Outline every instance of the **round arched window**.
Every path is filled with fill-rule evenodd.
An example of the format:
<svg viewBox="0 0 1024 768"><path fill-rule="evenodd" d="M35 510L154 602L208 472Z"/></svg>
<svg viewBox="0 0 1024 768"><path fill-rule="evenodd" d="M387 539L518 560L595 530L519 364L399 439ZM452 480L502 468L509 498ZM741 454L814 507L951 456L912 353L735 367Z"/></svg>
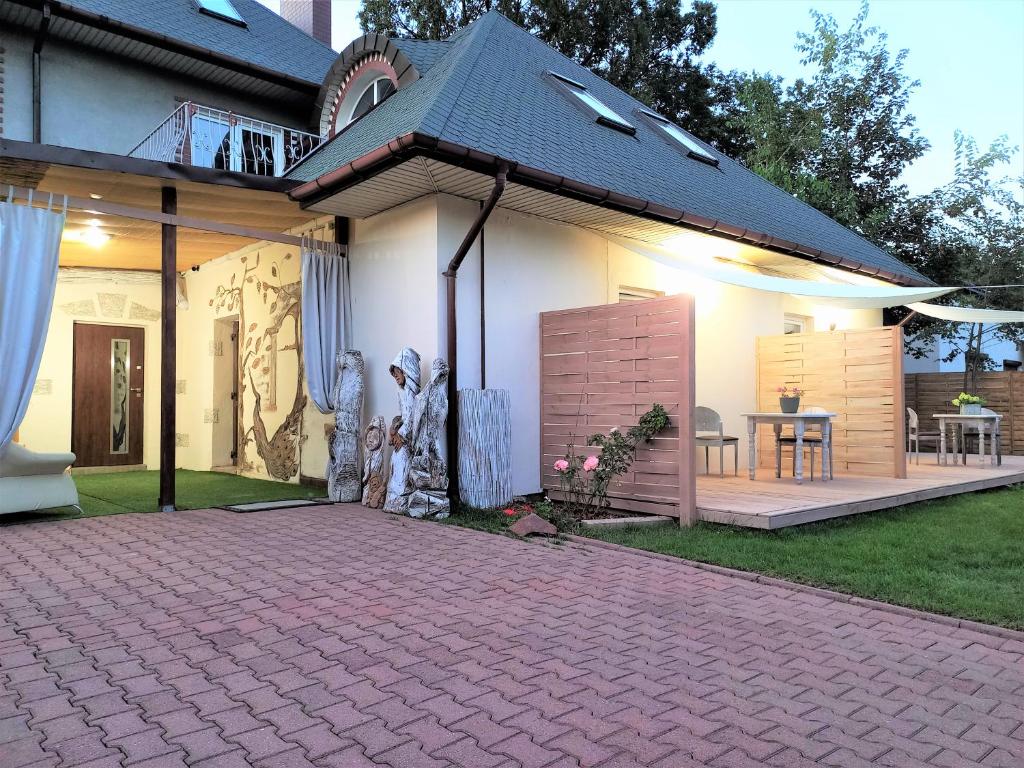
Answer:
<svg viewBox="0 0 1024 768"><path fill-rule="evenodd" d="M384 76L376 79L368 84L355 101L346 123L350 123L364 115L388 96L395 91L395 85L389 77Z"/></svg>

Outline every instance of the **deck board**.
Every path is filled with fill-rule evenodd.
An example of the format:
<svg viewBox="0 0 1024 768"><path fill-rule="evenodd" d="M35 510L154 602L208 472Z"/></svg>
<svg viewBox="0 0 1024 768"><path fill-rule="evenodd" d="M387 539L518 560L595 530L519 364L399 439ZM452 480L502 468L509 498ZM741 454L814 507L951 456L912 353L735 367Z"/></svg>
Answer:
<svg viewBox="0 0 1024 768"><path fill-rule="evenodd" d="M759 469L757 480L751 481L744 472L739 476L697 475L697 497L698 517L703 520L755 528L772 529L866 512L882 510L911 503L1024 482L1024 456L1005 456L1001 467L979 466L977 456L970 456L966 467L961 465L937 466L932 455L922 455L920 464L908 463L908 478L902 479L837 474L836 479L826 483L817 480L799 485L790 477L775 478L770 470Z"/></svg>

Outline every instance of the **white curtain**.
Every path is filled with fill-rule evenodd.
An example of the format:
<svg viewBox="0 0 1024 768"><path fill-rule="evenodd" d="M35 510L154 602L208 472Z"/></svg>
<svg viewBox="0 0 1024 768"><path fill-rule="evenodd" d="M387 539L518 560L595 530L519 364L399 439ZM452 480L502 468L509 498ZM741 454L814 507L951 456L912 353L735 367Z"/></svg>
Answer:
<svg viewBox="0 0 1024 768"><path fill-rule="evenodd" d="M907 307L921 314L931 317L948 321L971 323L998 324L1024 322L1024 311L995 310L939 305L923 303L909 303Z"/></svg>
<svg viewBox="0 0 1024 768"><path fill-rule="evenodd" d="M302 245L302 283L301 294L303 355L308 389L311 399L322 413L333 413L336 404L330 400L336 371L336 357L338 352L348 348L350 341L351 298L349 288L347 259L341 255L341 247L307 241Z"/></svg>
<svg viewBox="0 0 1024 768"><path fill-rule="evenodd" d="M64 223L64 214L7 202L0 204L0 455L6 450L28 408L48 330L58 271L60 242Z"/></svg>
<svg viewBox="0 0 1024 768"><path fill-rule="evenodd" d="M855 285L783 278L731 268L706 259L698 259L665 247L617 237L608 238L627 249L659 263L719 282L768 292L785 293L807 298L828 299L828 305L849 309L872 309L905 305L909 302L922 302L960 289L955 287L928 287L912 288L889 285Z"/></svg>

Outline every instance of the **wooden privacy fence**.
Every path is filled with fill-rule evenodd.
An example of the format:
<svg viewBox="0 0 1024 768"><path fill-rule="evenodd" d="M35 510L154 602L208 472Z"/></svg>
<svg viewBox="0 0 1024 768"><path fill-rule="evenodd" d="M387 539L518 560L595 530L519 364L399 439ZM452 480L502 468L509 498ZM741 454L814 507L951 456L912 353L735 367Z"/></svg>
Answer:
<svg viewBox="0 0 1024 768"><path fill-rule="evenodd" d="M880 328L761 337L757 338L757 410L779 412L778 386L797 387L804 391L800 408L817 406L838 414L833 421L834 470L837 476L844 473L906 478L905 431L902 364L903 358L903 338L901 327ZM759 433L760 467L773 467L775 459L773 431L768 426ZM784 451L784 471L790 472L791 451Z"/></svg>
<svg viewBox="0 0 1024 768"><path fill-rule="evenodd" d="M980 372L977 383L977 392L971 393L981 395L986 401L985 406L1001 414L1002 451L1006 454L1024 455L1024 372L1010 371ZM939 427L931 414L944 412L950 413L956 410L950 401L964 389L964 374L960 372L947 373L929 373L907 374L905 378L906 405L916 411L920 418L922 431L934 431Z"/></svg>
<svg viewBox="0 0 1024 768"><path fill-rule="evenodd" d="M679 296L544 313L540 315L541 353L541 484L554 498L558 498L559 478L551 465L565 455L569 442L576 446L578 453L595 453L585 445L587 436L617 427L625 431L656 403L663 405L670 417L670 427L660 433L648 446L639 449L630 471L608 489L614 509L678 516L685 525L696 519L692 425L694 402L694 306L692 296Z"/></svg>

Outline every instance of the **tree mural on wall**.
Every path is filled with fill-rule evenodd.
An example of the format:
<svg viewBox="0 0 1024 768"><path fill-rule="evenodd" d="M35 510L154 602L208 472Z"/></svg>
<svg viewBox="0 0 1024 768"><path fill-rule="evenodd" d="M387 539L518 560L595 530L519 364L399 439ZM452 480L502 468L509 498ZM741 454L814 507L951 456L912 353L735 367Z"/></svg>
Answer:
<svg viewBox="0 0 1024 768"><path fill-rule="evenodd" d="M255 466L248 453L249 446L253 444L269 475L280 480L291 480L299 471L298 448L301 438L301 422L306 400L302 385L304 369L300 347L301 329L301 285L299 281L282 283L280 263L271 262L269 279L260 275L261 254L257 253L254 259L241 256L242 273L233 272L227 285L219 285L209 304L219 310L238 313L240 331L244 339L239 345L239 371L238 392L243 404L245 392L251 391L253 397L252 423L246 426L243 418L239 418L238 465L243 471L253 471ZM291 352L297 355L295 394L291 408L277 429L270 435L263 417L264 399L257 381L267 382L272 404L276 408L277 352ZM269 321L261 330L259 323L246 320L246 285L269 312ZM278 348L278 336L290 318L294 328L294 343ZM291 261L292 253L285 253L282 260Z"/></svg>

